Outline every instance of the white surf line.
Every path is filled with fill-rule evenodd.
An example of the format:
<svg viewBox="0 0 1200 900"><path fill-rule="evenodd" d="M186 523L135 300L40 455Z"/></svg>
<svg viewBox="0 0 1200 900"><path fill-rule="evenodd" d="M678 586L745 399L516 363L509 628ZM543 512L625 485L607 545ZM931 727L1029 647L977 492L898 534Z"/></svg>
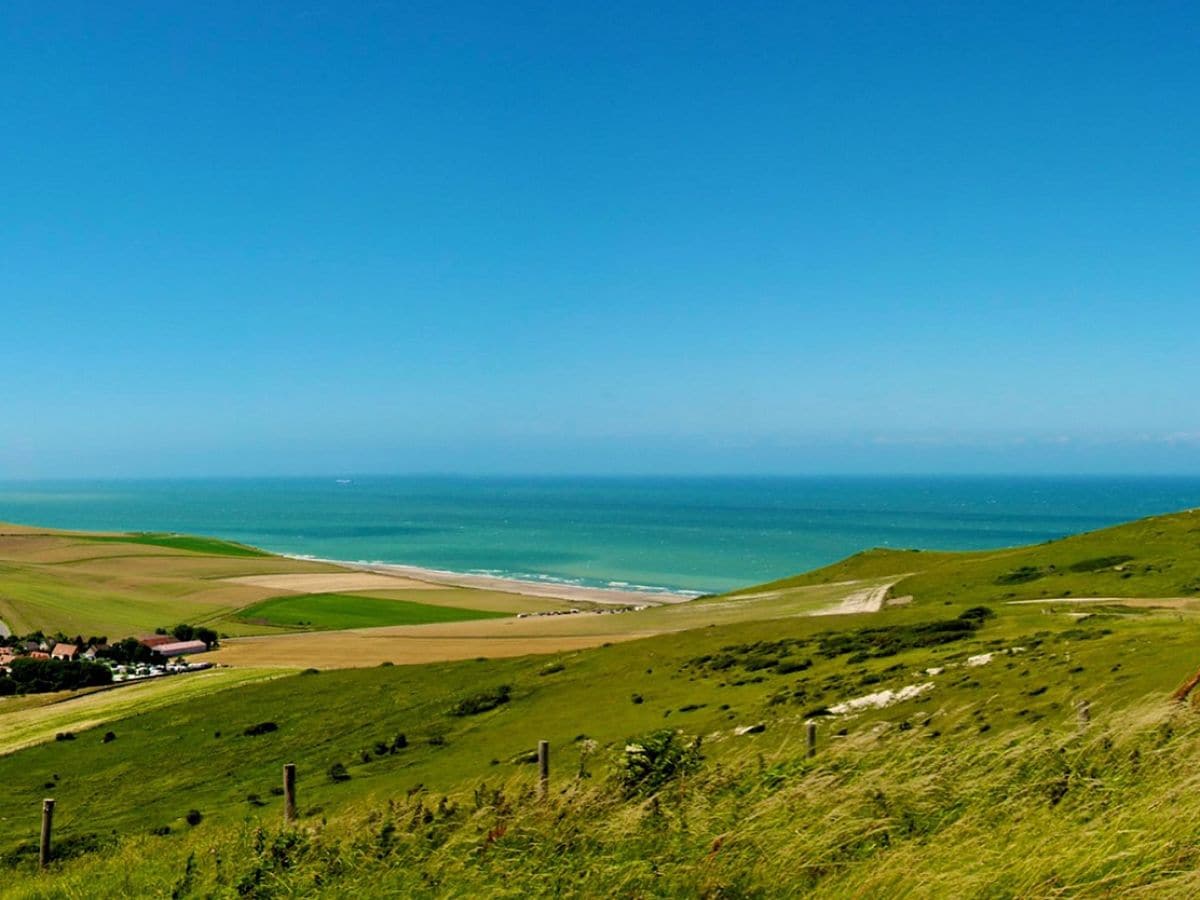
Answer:
<svg viewBox="0 0 1200 900"><path fill-rule="evenodd" d="M621 606L641 606L685 603L695 599L696 595L654 591L625 590L613 588L600 588L549 581L538 581L491 575L452 572L396 563L377 563L353 562L292 554L278 554L286 558L329 563L350 569L403 577L429 583L498 591L545 598Z"/></svg>

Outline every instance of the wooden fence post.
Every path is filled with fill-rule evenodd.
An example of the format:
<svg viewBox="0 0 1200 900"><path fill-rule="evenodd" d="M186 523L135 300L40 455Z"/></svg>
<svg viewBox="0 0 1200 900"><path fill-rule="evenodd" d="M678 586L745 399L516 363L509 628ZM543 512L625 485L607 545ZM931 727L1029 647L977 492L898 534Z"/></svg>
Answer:
<svg viewBox="0 0 1200 900"><path fill-rule="evenodd" d="M285 826L290 826L295 822L296 816L295 788L296 776L296 767L294 763L290 763L283 766L283 780L284 802L283 813Z"/></svg>
<svg viewBox="0 0 1200 900"><path fill-rule="evenodd" d="M43 801L39 856L39 864L41 868L46 868L50 863L51 841L52 823L55 799L46 797Z"/></svg>
<svg viewBox="0 0 1200 900"><path fill-rule="evenodd" d="M545 740L540 740L538 744L537 753L539 776L539 782L538 791L539 797L543 799L548 795L549 777L549 742Z"/></svg>
<svg viewBox="0 0 1200 900"><path fill-rule="evenodd" d="M806 721L807 756L811 758L816 755L817 735L817 726L816 721Z"/></svg>

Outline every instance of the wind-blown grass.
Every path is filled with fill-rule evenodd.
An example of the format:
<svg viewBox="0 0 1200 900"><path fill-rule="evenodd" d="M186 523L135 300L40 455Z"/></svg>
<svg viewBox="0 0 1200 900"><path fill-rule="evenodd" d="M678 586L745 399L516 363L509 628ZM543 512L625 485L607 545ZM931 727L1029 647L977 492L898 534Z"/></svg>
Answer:
<svg viewBox="0 0 1200 900"><path fill-rule="evenodd" d="M1192 711L1169 711L1154 698L1077 736L1024 727L998 738L939 744L917 732L883 728L840 742L809 761L797 745L678 778L651 797L626 798L609 783L567 776L556 781L549 800L538 802L529 777L484 784L446 796L424 793L380 794L339 816L308 815L294 832L280 830L276 815L210 829L205 823L168 837L142 836L119 842L111 851L57 863L49 876L11 883L10 896L26 898L121 894L128 896L669 896L822 896L1010 897L1021 896L1186 896L1200 889L1200 774L1189 763L1200 751L1200 725Z"/></svg>

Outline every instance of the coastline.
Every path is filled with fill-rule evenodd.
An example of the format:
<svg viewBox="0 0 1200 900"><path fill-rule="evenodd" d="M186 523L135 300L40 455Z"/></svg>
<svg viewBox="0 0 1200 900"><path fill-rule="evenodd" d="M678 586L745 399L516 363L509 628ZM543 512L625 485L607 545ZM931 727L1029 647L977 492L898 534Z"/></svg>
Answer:
<svg viewBox="0 0 1200 900"><path fill-rule="evenodd" d="M595 587L548 580L535 580L479 573L464 573L422 567L408 564L338 560L300 554L275 553L281 557L299 560L327 563L355 570L407 578L432 584L514 593L545 598L610 606L649 606L685 603L703 595L697 592L677 592L666 590L645 590Z"/></svg>

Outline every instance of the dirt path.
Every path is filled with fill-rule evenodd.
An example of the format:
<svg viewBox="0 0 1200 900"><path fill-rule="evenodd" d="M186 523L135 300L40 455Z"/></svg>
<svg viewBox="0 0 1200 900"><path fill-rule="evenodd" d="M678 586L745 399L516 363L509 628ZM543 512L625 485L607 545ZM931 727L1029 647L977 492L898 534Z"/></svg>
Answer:
<svg viewBox="0 0 1200 900"><path fill-rule="evenodd" d="M11 636L11 632L9 628L6 623L0 620L0 637L7 637Z"/></svg>
<svg viewBox="0 0 1200 900"><path fill-rule="evenodd" d="M894 581L883 585L854 592L848 595L834 606L825 609L812 612L811 616L821 616L868 613L873 613L881 610L889 590L896 582Z"/></svg>

